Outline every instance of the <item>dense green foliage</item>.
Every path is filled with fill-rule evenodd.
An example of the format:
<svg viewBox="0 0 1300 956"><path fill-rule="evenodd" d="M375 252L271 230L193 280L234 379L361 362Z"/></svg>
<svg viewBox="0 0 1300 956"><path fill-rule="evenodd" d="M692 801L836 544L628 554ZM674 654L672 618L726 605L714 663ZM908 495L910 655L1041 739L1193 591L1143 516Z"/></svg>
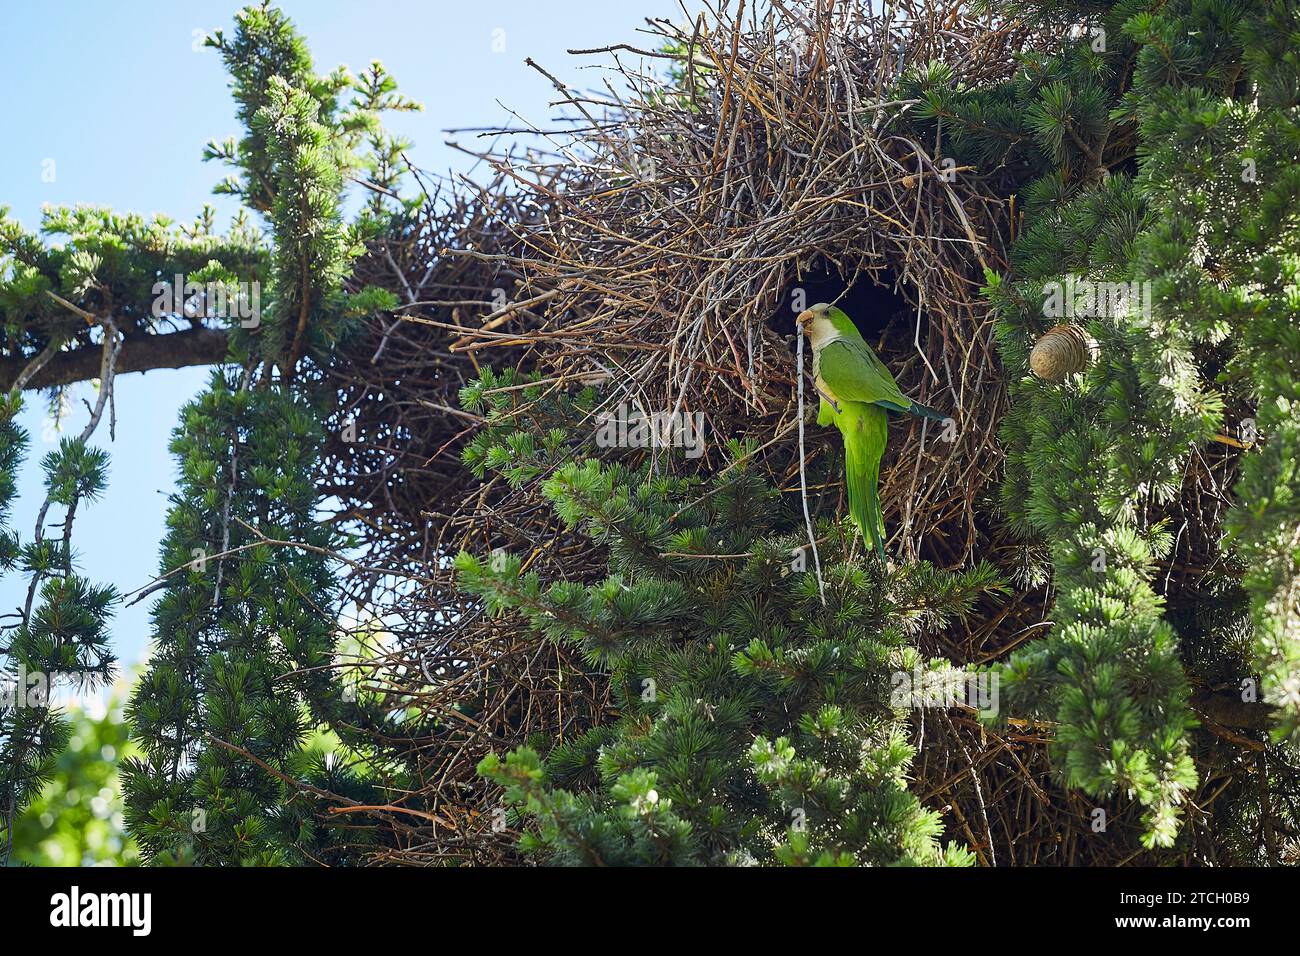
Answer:
<svg viewBox="0 0 1300 956"><path fill-rule="evenodd" d="M287 766L300 750L306 731L304 684L326 685L334 624L321 613L330 603L331 571L321 551L334 544L328 531L312 519L316 494L311 475L321 436L316 416L278 389L236 388L219 374L209 389L184 410L172 444L182 474L168 518L169 531L163 543L162 573L171 575L164 595L153 610L156 644L149 667L133 695L129 716L145 758L128 762L125 768L132 830L151 852L192 848L196 862L276 861L276 847L311 844L310 835L288 818L272 814L284 799L284 783L223 744L235 746L278 768ZM278 546L267 539L313 548Z"/></svg>
<svg viewBox="0 0 1300 956"><path fill-rule="evenodd" d="M821 599L799 513L788 509L749 464L753 449L731 444L732 465L708 481L655 475L648 464L601 463L567 435L583 433L575 412L591 406L590 392L575 402L541 400L541 388L492 392L516 384L514 374L474 382L463 395L467 408L489 411L487 424L467 451L467 460L481 471L494 464L517 488L542 479L541 491L567 526L609 551L609 576L591 583L559 580L546 584L517 557L498 552L486 560L463 552L456 564L461 585L484 598L489 613L519 612L546 639L575 645L591 665L608 674L619 718L551 750L544 766L529 748L486 760L480 768L539 820L540 830L524 842L556 864L663 865L769 863L833 865L971 863L969 852L937 843L942 824L907 788L906 772L914 751L907 738L907 707L891 704L892 676L922 666L912 642L918 633L964 614L978 595L999 586L989 566L951 575L923 564L890 567L852 557L842 529L825 526L825 597Z"/></svg>
<svg viewBox="0 0 1300 956"><path fill-rule="evenodd" d="M25 544L5 525L15 488L14 476L27 446L27 435L13 420L21 407L21 398L10 394L0 409L0 569L20 572L28 583L25 603L0 632L0 834L0 863L8 860L13 844L13 826L18 813L51 778L54 758L66 748L71 732L53 704L57 694L75 691L89 694L109 681L114 664L107 627L118 594L112 586L94 584L75 571L72 536L78 508L98 497L106 482L107 454L86 445L96 419L77 437L66 437L42 459L46 491L32 539ZM63 517L60 536L47 537L54 515Z"/></svg>
<svg viewBox="0 0 1300 956"><path fill-rule="evenodd" d="M1189 684L1178 640L1155 581L1188 524L1175 507L1192 464L1226 423L1248 443L1224 553L1230 560L1205 581L1217 616L1215 646L1197 650L1235 685L1262 674L1265 699L1286 709L1279 736L1295 729L1297 640L1296 379L1297 152L1296 13L1293 3L1178 0L1158 3L1018 3L1006 5L1060 32L1063 48L1052 55L1027 55L1015 79L993 90L963 89L942 66L911 82L957 157L1016 175L1026 226L1014 245L1010 277L989 276L1003 358L1013 377L1013 402L1001 432L1008 456L1002 502L1013 525L1050 546L1057 594L1052 633L1015 654L1003 671L1011 707L1059 720L1056 749L1064 779L1092 794L1133 796L1148 808L1146 842L1169 846L1177 832L1180 807L1198 777L1189 754ZM1055 385L1026 374L1033 339L1057 320L1084 325L1099 349L1087 372ZM1045 310L1053 286L1072 279L1137 284L1128 301L1078 300L1085 308L1071 318ZM1247 567L1256 636L1254 662L1240 660L1233 645L1237 561ZM1227 407L1259 410L1248 421L1224 423Z"/></svg>
<svg viewBox="0 0 1300 956"><path fill-rule="evenodd" d="M170 508L160 570L166 593L154 608L155 644L149 667L132 698L129 714L143 757L125 766L128 820L141 845L158 860L254 864L333 861L339 852L333 834L317 828L315 803L303 799L296 781L314 779L337 794L362 786L341 765L325 764L309 739L321 727L362 721L357 705L331 679L336 626L334 550L343 543L316 516L322 425L335 396L319 384L319 365L357 312L392 304L382 292L346 297L341 285L374 219L373 208L356 228L344 224L340 206L347 172L362 163L352 152L360 133L376 129L375 108L408 108L378 64L360 83L343 71L316 78L305 45L280 11L262 6L241 12L235 37L212 39L226 61L247 135L241 143L209 148L209 156L228 160L243 174L223 185L268 218L272 242L265 309L256 327L240 330L230 357L242 368L215 374L210 387L185 409L171 445L182 477ZM355 109L341 110L339 96L356 91Z"/></svg>

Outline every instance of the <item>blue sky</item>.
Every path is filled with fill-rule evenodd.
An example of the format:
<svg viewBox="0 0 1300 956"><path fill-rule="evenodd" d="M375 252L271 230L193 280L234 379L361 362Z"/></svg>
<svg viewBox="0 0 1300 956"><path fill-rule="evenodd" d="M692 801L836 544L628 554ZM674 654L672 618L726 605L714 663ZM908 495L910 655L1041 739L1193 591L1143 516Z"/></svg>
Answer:
<svg viewBox="0 0 1300 956"><path fill-rule="evenodd" d="M42 204L95 203L126 211L163 212L186 220L211 201L223 226L235 209L232 201L209 192L225 171L200 159L203 142L240 133L219 57L200 43L205 32L231 28L239 2L46 2L20 5L6 1L0 40L0 87L11 91L4 108L11 135L0 152L0 203L30 229L38 225ZM467 172L473 161L445 145L447 128L513 125L508 108L543 126L555 93L545 79L523 63L529 56L570 85L595 87L594 57L570 57L564 51L623 42L646 47L650 41L637 31L647 16L686 20L676 0L529 0L343 3L335 0L286 0L280 4L308 40L319 73L344 63L357 72L375 58L383 61L406 95L425 104L425 112L398 116L388 125L416 142L409 154L416 166L435 171ZM74 536L82 573L130 592L155 576L167 500L176 474L166 446L180 406L202 388L208 372L187 368L126 375L117 380L117 440L109 443L107 422L101 424L95 442L111 451L110 483L102 499L80 511ZM29 541L42 494L39 460L54 444L40 397L32 394L20 420L32 438L12 525ZM125 665L142 660L149 644L148 600L118 611L114 627L115 649ZM20 605L26 589L19 575L0 578L0 607ZM90 385L79 386L65 432L75 434L87 419L80 398L93 398ZM456 134L463 146L483 145L471 134Z"/></svg>

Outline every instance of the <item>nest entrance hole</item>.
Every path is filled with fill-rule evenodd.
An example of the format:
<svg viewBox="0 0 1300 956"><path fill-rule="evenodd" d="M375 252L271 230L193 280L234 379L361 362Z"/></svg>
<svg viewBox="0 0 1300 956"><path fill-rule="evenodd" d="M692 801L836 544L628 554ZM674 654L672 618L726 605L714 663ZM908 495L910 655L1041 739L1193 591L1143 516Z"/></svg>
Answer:
<svg viewBox="0 0 1300 956"><path fill-rule="evenodd" d="M802 291L805 307L824 302L835 304L849 316L866 341L875 346L895 318L909 313L910 305L897 286L893 272L887 269L859 273L855 281L846 281L835 268L820 264L804 274L803 278L794 278L786 285L781 300L782 305L772 320L772 327L781 337L794 336L796 311L791 306L797 292Z"/></svg>

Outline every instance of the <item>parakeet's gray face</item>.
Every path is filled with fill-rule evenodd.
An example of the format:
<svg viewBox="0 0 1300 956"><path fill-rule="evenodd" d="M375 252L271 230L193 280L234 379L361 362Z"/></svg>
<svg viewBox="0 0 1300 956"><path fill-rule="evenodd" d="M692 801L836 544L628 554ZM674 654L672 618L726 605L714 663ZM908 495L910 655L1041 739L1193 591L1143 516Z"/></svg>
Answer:
<svg viewBox="0 0 1300 956"><path fill-rule="evenodd" d="M830 306L826 303L817 303L798 315L796 321L809 338L814 349L822 347L826 343L838 337L839 333L835 326L826 313Z"/></svg>

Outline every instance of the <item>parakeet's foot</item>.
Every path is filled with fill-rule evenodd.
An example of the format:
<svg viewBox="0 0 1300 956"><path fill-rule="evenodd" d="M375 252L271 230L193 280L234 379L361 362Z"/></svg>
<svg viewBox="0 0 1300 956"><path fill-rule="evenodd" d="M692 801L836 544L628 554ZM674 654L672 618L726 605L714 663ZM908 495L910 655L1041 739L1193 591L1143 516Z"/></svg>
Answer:
<svg viewBox="0 0 1300 956"><path fill-rule="evenodd" d="M841 413L842 409L838 403L824 392L820 387L814 386L817 393L821 398L831 405L831 406L836 413Z"/></svg>

